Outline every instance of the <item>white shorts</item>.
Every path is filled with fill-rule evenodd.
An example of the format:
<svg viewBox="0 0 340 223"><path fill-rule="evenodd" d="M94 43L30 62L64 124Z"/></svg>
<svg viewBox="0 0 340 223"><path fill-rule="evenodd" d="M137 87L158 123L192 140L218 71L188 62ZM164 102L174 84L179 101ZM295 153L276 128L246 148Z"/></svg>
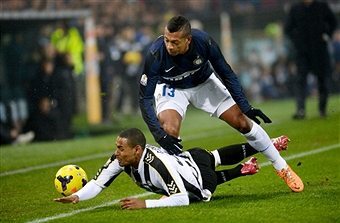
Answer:
<svg viewBox="0 0 340 223"><path fill-rule="evenodd" d="M169 86L165 84L157 84L154 95L155 99L156 109L157 115L161 112L165 110L171 109L176 110L184 119L188 104L191 104L197 108L202 110L208 113L212 116L218 117L225 111L235 104L235 102L231 96L229 92L219 79L213 74L205 81L205 82L195 87L187 89L179 89L169 88Z"/></svg>

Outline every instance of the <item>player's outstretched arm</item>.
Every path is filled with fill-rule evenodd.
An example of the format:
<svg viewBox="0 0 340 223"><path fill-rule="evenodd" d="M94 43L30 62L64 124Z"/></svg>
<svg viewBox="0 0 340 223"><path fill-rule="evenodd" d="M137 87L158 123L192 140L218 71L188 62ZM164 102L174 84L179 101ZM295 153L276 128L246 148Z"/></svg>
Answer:
<svg viewBox="0 0 340 223"><path fill-rule="evenodd" d="M126 209L130 210L135 209L141 209L146 208L146 205L145 200L140 199L136 198L125 198L120 200L120 204L122 209Z"/></svg>
<svg viewBox="0 0 340 223"><path fill-rule="evenodd" d="M79 202L79 197L76 195L69 195L71 196L63 197L62 197L54 199L54 201L64 203L73 203L75 204Z"/></svg>

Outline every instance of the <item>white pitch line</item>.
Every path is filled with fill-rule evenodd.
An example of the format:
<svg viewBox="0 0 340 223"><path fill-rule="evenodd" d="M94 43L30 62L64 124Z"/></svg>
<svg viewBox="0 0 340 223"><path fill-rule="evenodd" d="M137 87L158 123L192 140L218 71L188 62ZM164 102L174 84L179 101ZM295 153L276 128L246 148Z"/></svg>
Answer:
<svg viewBox="0 0 340 223"><path fill-rule="evenodd" d="M25 168L8 171L7 171L0 173L0 177L18 174L23 173L31 172L31 171L49 168L52 167L60 166L65 165L72 163L76 163L79 162L92 160L94 159L107 157L111 154L108 152L102 152L104 153L95 154L82 157L73 159L66 160L58 162L54 162L52 163L34 166L29 167Z"/></svg>
<svg viewBox="0 0 340 223"><path fill-rule="evenodd" d="M72 216L83 212L91 211L95 209L105 207L116 204L118 203L120 199L119 199L104 203L100 205L95 206L77 210L52 216L44 218L37 219L27 222L28 223L39 223L46 222L54 220ZM339 150L340 146L340 143L332 145L305 152L300 153L285 157L284 158L286 161L294 159L312 155L324 152L338 148ZM148 192L140 194L133 196L134 197L144 197L152 194L154 193ZM271 165L271 163L269 162L265 162L260 164L261 167L263 167Z"/></svg>
<svg viewBox="0 0 340 223"><path fill-rule="evenodd" d="M322 147L318 149L308 151L296 154L291 155L286 157L282 157L287 161L290 160L307 156L319 153L324 152L338 148L339 150L340 146L340 143L336 144L335 144L324 147ZM265 162L259 165L263 166L267 166L272 164L268 161L269 162Z"/></svg>
<svg viewBox="0 0 340 223"><path fill-rule="evenodd" d="M44 218L42 218L27 222L28 223L39 223L46 222L62 218L68 217L84 212L95 210L95 209L110 206L118 203L120 199L116 199L118 200L115 200L108 202L95 206L82 209L80 209L66 213L56 215ZM148 192L140 194L134 196L130 196L133 197L138 198L147 196L152 194L154 193Z"/></svg>

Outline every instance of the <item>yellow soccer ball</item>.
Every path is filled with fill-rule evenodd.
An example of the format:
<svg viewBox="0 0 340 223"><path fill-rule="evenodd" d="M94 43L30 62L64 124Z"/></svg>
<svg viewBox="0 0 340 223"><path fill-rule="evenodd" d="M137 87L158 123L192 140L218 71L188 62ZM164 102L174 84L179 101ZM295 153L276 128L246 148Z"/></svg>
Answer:
<svg viewBox="0 0 340 223"><path fill-rule="evenodd" d="M80 167L76 165L66 165L59 169L57 173L56 174L54 182L56 190L64 196L68 196L76 192L86 185L85 184L88 182L88 179L85 171Z"/></svg>

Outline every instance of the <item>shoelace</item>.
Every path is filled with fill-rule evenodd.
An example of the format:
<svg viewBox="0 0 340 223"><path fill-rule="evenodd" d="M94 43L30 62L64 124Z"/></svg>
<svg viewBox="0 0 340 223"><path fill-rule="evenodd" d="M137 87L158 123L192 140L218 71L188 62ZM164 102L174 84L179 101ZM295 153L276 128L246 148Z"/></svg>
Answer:
<svg viewBox="0 0 340 223"><path fill-rule="evenodd" d="M288 182L293 183L295 182L295 178L293 178L291 173L289 169L288 169L284 171L284 178L287 179Z"/></svg>

